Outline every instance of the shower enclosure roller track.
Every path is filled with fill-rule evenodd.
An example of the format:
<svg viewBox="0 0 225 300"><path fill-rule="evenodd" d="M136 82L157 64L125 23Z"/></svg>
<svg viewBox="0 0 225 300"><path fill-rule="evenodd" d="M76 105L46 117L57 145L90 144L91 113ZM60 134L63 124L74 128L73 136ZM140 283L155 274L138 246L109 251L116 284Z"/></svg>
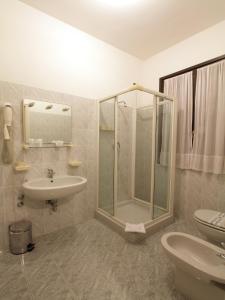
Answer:
<svg viewBox="0 0 225 300"><path fill-rule="evenodd" d="M113 147L114 152L113 185L113 212L109 213L100 207L99 198L99 163L100 159L99 154L99 147L97 152L98 172L96 217L120 233L125 237L129 239L143 238L149 234L154 232L165 226L173 221L174 176L175 162L176 132L176 100L162 93L149 89L137 84L133 84L131 87L118 93L99 100L98 114L100 109L100 105L109 100L114 100L114 128L110 130L113 135L114 133L114 145L119 145L117 148ZM144 223L146 231L146 235L140 234L134 234L130 233L128 234L124 232L125 226L125 222L116 216L117 206L117 197L118 185L117 187L118 172L117 168L118 164L118 148L120 148L120 143L117 136L117 121L117 113L118 105L128 108L127 101L122 100L118 101L118 97L134 91L140 91L148 94L153 95L153 103L152 144L151 165L155 166L155 159L157 115L157 108L167 100L167 102L171 103L171 123L170 138L171 142L170 147L168 168L169 172L168 189L168 211L156 218L154 218L154 205L155 171L155 167L151 168L151 180L150 184L151 188L151 194L150 199L151 207L148 221ZM99 146L99 139L100 135L98 129L98 148ZM100 126L100 115L98 121Z"/></svg>

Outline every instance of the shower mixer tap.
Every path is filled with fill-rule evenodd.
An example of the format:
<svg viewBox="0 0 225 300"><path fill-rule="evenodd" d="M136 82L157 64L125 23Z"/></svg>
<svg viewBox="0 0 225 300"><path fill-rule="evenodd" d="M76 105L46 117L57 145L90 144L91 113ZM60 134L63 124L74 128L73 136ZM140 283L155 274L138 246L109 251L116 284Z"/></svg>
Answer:
<svg viewBox="0 0 225 300"><path fill-rule="evenodd" d="M117 149L119 152L120 148L120 142L117 142ZM113 142L112 146L114 150L115 148L115 144Z"/></svg>
<svg viewBox="0 0 225 300"><path fill-rule="evenodd" d="M123 104L123 107L127 107L127 105L126 101L122 100L117 103L119 104Z"/></svg>

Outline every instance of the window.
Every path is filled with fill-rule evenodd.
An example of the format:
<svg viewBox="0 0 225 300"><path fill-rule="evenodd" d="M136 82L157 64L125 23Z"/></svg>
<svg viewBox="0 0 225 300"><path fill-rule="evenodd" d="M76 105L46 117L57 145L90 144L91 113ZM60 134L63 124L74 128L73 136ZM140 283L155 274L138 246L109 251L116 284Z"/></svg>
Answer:
<svg viewBox="0 0 225 300"><path fill-rule="evenodd" d="M164 77L160 79L160 91L177 99L178 107L178 122L176 159L177 167L183 169L190 169L218 174L225 174L225 128L224 124L225 114L225 55L211 60Z"/></svg>
<svg viewBox="0 0 225 300"><path fill-rule="evenodd" d="M164 81L167 79L175 77L179 75L186 74L184 73L192 72L192 85L193 83L192 89L193 93L192 98L193 103L192 122L192 129L194 132L195 123L194 125L195 119L195 99L196 87L197 73L197 69L214 63L225 59L225 55L221 55L223 56L220 56L210 60L204 62L187 68L171 74L165 76L160 78L159 81L159 90L160 92L164 92Z"/></svg>

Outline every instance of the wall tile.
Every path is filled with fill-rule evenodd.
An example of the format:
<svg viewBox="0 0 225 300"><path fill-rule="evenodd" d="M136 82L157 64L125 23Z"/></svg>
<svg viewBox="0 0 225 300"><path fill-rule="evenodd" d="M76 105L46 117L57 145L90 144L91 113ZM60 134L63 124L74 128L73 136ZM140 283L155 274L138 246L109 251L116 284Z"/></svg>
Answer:
<svg viewBox="0 0 225 300"><path fill-rule="evenodd" d="M225 203L224 199L225 191L225 175L217 175L200 172L189 170L183 171L176 168L175 198L175 213L178 217L187 219L193 223L193 214L195 210L203 208L204 209L211 209L220 211L225 212Z"/></svg>
<svg viewBox="0 0 225 300"><path fill-rule="evenodd" d="M30 171L23 173L18 173L13 170L13 164L9 165L3 164L0 158L0 191L1 195L0 200L0 249L8 247L8 223L25 218L32 220L34 237L82 222L94 216L96 194L96 135L96 102L94 101L71 95L62 94L52 91L41 90L41 89L0 81L0 103L7 102L11 102L13 106L13 138L14 162L18 160L23 160L31 165ZM22 121L22 100L26 98L66 104L72 106L72 142L76 145L72 148L48 148L24 150L22 147L23 142ZM57 175L62 175L66 174L83 176L88 178L88 184L84 191L65 200L58 200L58 208L56 212L52 212L47 204L41 201L33 201L25 198L23 207L17 208L18 196L21 192L22 183L26 180L42 177L46 177L48 168L53 168ZM68 166L69 159L82 160L82 165L78 168L72 168ZM0 139L3 140L3 123L2 114L0 114ZM2 144L1 142L0 151L2 151Z"/></svg>

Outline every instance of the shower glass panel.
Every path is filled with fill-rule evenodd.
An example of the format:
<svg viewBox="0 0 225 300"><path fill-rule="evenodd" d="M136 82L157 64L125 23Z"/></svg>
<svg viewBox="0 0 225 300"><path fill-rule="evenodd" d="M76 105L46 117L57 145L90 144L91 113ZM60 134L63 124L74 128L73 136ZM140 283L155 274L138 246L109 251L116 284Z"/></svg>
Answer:
<svg viewBox="0 0 225 300"><path fill-rule="evenodd" d="M135 179L134 196L138 199L150 203L151 201L151 172L152 148L153 112L153 104L148 106L142 107L136 109L136 136L135 167Z"/></svg>
<svg viewBox="0 0 225 300"><path fill-rule="evenodd" d="M115 207L115 216L119 219L129 223L139 223L151 220L151 165L152 141L153 119L153 96L139 92L130 92L117 97L117 124L116 129L117 151L117 199Z"/></svg>
<svg viewBox="0 0 225 300"><path fill-rule="evenodd" d="M133 122L134 106L136 102L136 92L131 92L117 97L117 128L116 132L117 144L117 203L115 211L115 216L119 219L125 220L127 222L131 222L132 218L133 201L132 200L132 175L133 158L132 154L133 144L133 132L134 126Z"/></svg>
<svg viewBox="0 0 225 300"><path fill-rule="evenodd" d="M100 103L99 108L99 207L109 214L114 215L114 156L115 134L115 98L105 101Z"/></svg>
<svg viewBox="0 0 225 300"><path fill-rule="evenodd" d="M117 190L118 188L117 196L117 200L120 204L126 201L131 199L132 187L132 145L133 123L133 109L129 102L129 98L132 98L132 93L118 97L117 116L117 154L118 152L117 160Z"/></svg>
<svg viewBox="0 0 225 300"><path fill-rule="evenodd" d="M156 131L155 154L154 189L153 200L154 204L153 209L153 218L156 218L168 212L169 210L169 198L171 194L170 191L170 176L171 160L172 126L172 102L161 98L157 98L156 121Z"/></svg>

